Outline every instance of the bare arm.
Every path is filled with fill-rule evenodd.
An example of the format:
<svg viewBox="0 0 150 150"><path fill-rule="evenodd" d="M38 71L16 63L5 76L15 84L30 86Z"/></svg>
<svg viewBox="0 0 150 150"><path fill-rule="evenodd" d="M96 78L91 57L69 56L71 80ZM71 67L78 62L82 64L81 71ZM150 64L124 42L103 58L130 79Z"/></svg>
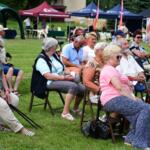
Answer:
<svg viewBox="0 0 150 150"><path fill-rule="evenodd" d="M73 80L74 79L73 76L69 75L63 76L65 75L61 75L53 74L49 72L47 74L46 72L43 76L48 80Z"/></svg>
<svg viewBox="0 0 150 150"><path fill-rule="evenodd" d="M3 72L2 75L2 81L5 92L5 96L7 97L3 98L9 103L10 103L10 93L7 83L6 78Z"/></svg>
<svg viewBox="0 0 150 150"><path fill-rule="evenodd" d="M68 67L80 67L80 65L77 65L70 62L67 58L62 56L62 60L65 66Z"/></svg>
<svg viewBox="0 0 150 150"><path fill-rule="evenodd" d="M95 73L95 69L88 67L87 67L83 69L83 82L86 87L95 92L99 92L100 88L100 87L93 82L93 80Z"/></svg>
<svg viewBox="0 0 150 150"><path fill-rule="evenodd" d="M148 57L145 55L148 55L144 52L142 52L138 50L134 49L131 51L137 56L141 58L143 58Z"/></svg>
<svg viewBox="0 0 150 150"><path fill-rule="evenodd" d="M2 75L2 80L3 86L5 91L9 90L7 83L6 78L3 72Z"/></svg>
<svg viewBox="0 0 150 150"><path fill-rule="evenodd" d="M134 99L133 95L130 94L132 93L127 92L127 90L123 87L121 83L117 77L112 77L111 82L113 86L114 87L119 91L121 95L128 97L132 99Z"/></svg>

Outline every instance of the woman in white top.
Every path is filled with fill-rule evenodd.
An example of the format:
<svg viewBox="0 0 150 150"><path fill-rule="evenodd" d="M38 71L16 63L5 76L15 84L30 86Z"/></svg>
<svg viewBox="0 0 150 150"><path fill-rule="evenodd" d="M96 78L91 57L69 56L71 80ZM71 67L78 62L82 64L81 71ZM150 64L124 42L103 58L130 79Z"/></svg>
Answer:
<svg viewBox="0 0 150 150"><path fill-rule="evenodd" d="M72 121L74 120L74 117L70 114L69 109L71 102L71 100L75 97L76 97L74 106L73 111L77 113L79 112L78 107L80 102L83 97L85 88L84 87L81 83L78 83L74 82L75 78L75 77L69 73L68 71L67 76L64 71L64 66L63 64L55 52L57 48L58 42L56 39L52 38L48 38L44 40L43 50L41 54L40 53L41 57L36 58L35 67L36 71L39 71L43 78L44 77L46 80L46 87L48 90L53 89L59 91L63 93L67 93L66 96L65 100L65 104L61 117ZM39 81L38 79L37 82Z"/></svg>

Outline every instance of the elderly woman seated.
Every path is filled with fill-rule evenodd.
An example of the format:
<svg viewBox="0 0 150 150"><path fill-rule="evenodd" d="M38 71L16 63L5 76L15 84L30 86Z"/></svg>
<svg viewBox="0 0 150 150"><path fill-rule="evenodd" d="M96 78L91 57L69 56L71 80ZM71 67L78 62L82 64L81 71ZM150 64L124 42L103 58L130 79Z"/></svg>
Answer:
<svg viewBox="0 0 150 150"><path fill-rule="evenodd" d="M83 70L83 83L90 91L90 98L93 103L97 103L96 100L97 95L100 90L99 83L99 79L100 71L103 66L102 52L103 50L107 45L107 43L103 42L99 42L101 43L97 43L94 48L95 56L95 57L89 60L85 66Z"/></svg>
<svg viewBox="0 0 150 150"><path fill-rule="evenodd" d="M44 40L43 45L43 49L42 51L35 61L34 68L33 66L33 71L31 87L31 91L34 91L35 95L37 95L41 96L47 90L55 90L59 91L63 93L67 93L66 96L65 100L65 104L61 117L72 121L74 120L74 117L70 114L69 110L72 99L75 98L75 102L73 110L76 114L77 113L79 112L78 107L80 102L83 97L85 88L81 83L78 83L74 82L75 78L75 77L70 74L69 72L65 73L65 69L63 64L57 54L56 51L58 43L58 41L56 39L52 38L48 38Z"/></svg>
<svg viewBox="0 0 150 150"><path fill-rule="evenodd" d="M121 48L116 45L113 45L113 44L106 47L103 52L104 66L102 70L101 69L100 81L100 85L102 93L100 98L105 110L112 112L117 112L122 115L130 121L131 127L129 132L125 137L125 142L137 148L145 149L143 148L149 149L150 145L150 125L149 127L150 119L150 105L145 103L144 102L140 100L136 101L136 100L132 94L132 90L130 86L130 83L128 79L125 75L123 75L116 70L116 66L118 66L120 62L121 56Z"/></svg>
<svg viewBox="0 0 150 150"><path fill-rule="evenodd" d="M11 92L10 91L7 85L6 79L2 70L2 64L0 64L0 79L1 77L0 84L0 131L14 131L16 133L20 133L27 136L33 136L34 134L34 132L30 131L24 127L23 126L16 118L10 108L9 105L10 104L16 107L17 107L19 100L18 96ZM4 127L7 126L8 126L8 128Z"/></svg>

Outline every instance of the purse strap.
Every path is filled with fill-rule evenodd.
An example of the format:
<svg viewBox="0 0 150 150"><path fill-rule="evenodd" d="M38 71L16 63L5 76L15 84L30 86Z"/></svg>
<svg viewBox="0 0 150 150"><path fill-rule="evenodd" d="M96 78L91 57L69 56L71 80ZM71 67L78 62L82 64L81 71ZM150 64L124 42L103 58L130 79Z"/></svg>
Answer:
<svg viewBox="0 0 150 150"><path fill-rule="evenodd" d="M99 115L102 105L101 107L101 102L102 101L98 100L97 108L96 121L99 121Z"/></svg>

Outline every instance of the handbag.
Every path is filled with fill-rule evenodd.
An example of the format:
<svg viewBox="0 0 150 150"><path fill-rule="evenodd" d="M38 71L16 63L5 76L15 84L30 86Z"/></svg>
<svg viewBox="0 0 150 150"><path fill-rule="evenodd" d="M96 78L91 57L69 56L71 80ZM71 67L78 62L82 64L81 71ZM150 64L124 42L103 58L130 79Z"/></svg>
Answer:
<svg viewBox="0 0 150 150"><path fill-rule="evenodd" d="M108 139L110 136L110 130L109 126L107 122L102 122L104 121L99 120L99 115L100 107L98 102L98 107L96 119L95 119L91 121L89 121L83 124L83 126L81 127L81 131L87 138L88 136L96 139Z"/></svg>
<svg viewBox="0 0 150 150"><path fill-rule="evenodd" d="M94 138L99 139L99 138L102 139L108 139L110 137L110 133L109 124L108 126L107 122L103 122L100 120L93 120L92 122L91 120L90 126L89 135Z"/></svg>

